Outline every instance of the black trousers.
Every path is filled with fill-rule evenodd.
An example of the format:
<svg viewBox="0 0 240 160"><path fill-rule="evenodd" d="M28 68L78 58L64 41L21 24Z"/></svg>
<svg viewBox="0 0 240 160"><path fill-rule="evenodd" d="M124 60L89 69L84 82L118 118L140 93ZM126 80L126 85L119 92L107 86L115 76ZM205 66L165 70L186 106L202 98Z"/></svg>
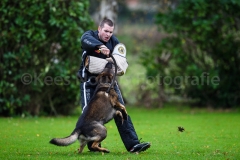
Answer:
<svg viewBox="0 0 240 160"><path fill-rule="evenodd" d="M140 143L137 135L130 117L128 114L128 120L123 122L123 125L121 119L122 118L116 117L114 119L119 132L121 138L125 146L125 147L128 151L135 145ZM93 95L96 87L96 82L94 81L95 80L91 81L91 77L89 80L80 84L81 96L81 102L82 112L84 112L85 108L89 102ZM118 99L120 103L124 105L123 99L119 88L116 81L114 88L116 92L118 95Z"/></svg>

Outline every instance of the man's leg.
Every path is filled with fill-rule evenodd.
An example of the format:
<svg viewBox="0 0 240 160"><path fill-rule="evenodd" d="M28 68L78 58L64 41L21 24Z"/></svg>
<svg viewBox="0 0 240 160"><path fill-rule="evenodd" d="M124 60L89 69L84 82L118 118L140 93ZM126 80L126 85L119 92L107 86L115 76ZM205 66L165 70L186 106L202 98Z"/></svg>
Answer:
<svg viewBox="0 0 240 160"><path fill-rule="evenodd" d="M120 135L122 140L124 144L126 149L131 152L140 152L145 150L150 147L150 143L140 143L137 135L130 117L128 114L128 120L124 120L123 125L121 119L122 118L116 117L114 119L116 124ZM114 88L116 92L118 95L118 99L120 103L124 105L123 99L119 88L117 84L117 82L114 86Z"/></svg>
<svg viewBox="0 0 240 160"><path fill-rule="evenodd" d="M85 108L85 106L86 108L91 99L93 95L97 85L95 79L95 77L91 77L87 80L89 81L84 82L83 81L80 85L81 103L82 111L83 112Z"/></svg>

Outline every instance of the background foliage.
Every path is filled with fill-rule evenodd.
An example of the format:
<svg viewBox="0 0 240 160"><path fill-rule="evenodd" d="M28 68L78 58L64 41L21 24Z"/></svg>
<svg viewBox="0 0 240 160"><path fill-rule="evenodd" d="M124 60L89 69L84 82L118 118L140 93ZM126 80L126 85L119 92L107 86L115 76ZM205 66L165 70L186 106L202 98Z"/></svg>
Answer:
<svg viewBox="0 0 240 160"><path fill-rule="evenodd" d="M161 12L156 15L156 22L163 31L169 34L153 49L143 54L143 63L147 68L148 76L157 75L161 76L160 82L163 87L159 89L165 89L165 96L167 91L167 90L174 94L193 99L198 105L214 107L228 107L239 106L240 102L240 38L239 40L240 14L238 11L240 8L240 2L233 0L221 0L217 1L201 0L192 1L186 0L182 0L177 6L176 8L171 8L166 12ZM173 83L164 84L164 77L170 77ZM213 83L218 81L220 83ZM198 76L198 82L196 79Z"/></svg>
<svg viewBox="0 0 240 160"><path fill-rule="evenodd" d="M129 105L149 107L162 107L165 102L192 101L204 107L228 107L239 106L239 93L240 89L239 78L239 2L234 0L213 2L205 0L187 1L170 0L166 1L156 0L150 1L139 0L135 9L128 6L127 0L123 1L117 0L118 5L117 34L118 39L126 45L128 51L127 56L130 66L126 74L119 79L120 84L123 95ZM79 104L79 83L75 76L80 63L81 52L79 39L84 31L94 26L90 17L98 13L101 1L83 0L71 0L67 1L49 0L42 2L38 0L26 0L19 2L1 0L0 7L0 62L0 115L21 115L30 114L34 115L55 114L70 114ZM219 84L210 82L215 77L220 79ZM138 62L140 58L142 63ZM147 77L144 76L147 71ZM199 78L197 82L195 77Z"/></svg>
<svg viewBox="0 0 240 160"><path fill-rule="evenodd" d="M92 21L88 13L88 8L89 4L88 0L72 0L68 1L50 0L45 1L37 0L30 0L14 1L2 0L0 3L0 37L1 35L0 48L1 61L0 65L1 71L0 91L1 95L0 100L0 114L5 115L10 115L28 113L35 115L41 114L68 114L76 107L79 94L79 85L76 77L76 73L80 64L81 51L80 44L80 38L83 32L92 25Z"/></svg>

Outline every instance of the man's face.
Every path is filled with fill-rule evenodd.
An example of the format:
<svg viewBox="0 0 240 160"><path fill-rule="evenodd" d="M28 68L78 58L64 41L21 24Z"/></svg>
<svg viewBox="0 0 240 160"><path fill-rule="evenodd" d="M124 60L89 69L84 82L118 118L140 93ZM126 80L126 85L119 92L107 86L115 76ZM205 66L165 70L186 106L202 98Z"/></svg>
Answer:
<svg viewBox="0 0 240 160"><path fill-rule="evenodd" d="M108 42L112 35L113 34L114 26L112 26L112 27L106 24L103 24L105 25L101 28L99 25L98 30L99 34L98 35L100 39L101 40L105 42Z"/></svg>

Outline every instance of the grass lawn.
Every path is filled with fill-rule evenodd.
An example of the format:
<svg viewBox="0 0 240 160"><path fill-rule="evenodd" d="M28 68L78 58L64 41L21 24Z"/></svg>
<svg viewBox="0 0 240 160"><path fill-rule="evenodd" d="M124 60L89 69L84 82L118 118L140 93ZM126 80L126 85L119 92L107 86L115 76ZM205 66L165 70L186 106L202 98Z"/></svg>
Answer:
<svg viewBox="0 0 240 160"><path fill-rule="evenodd" d="M79 146L79 141L67 147L60 147L52 145L48 143L51 138L68 136L72 131L78 118L77 116L51 118L47 117L35 118L0 118L0 124L1 128L0 133L1 137L0 144L0 160L14 159L18 160L23 159L54 159L58 160L65 159L106 159L113 160L118 159L123 160L139 159L150 160L161 159L165 160L182 159L240 159L240 112L209 112L202 110L194 110L177 108L177 109L170 108L149 110L141 108L132 108L128 107L128 112L131 116L139 137L144 141L148 141L152 143L152 147L145 152L138 154L131 154L126 151L124 146L121 141L113 120L106 125L108 129L108 137L103 141L102 146L108 148L111 153L106 154L88 152L86 146L82 154L78 154L77 150ZM185 132L178 132L177 127L182 125L185 129Z"/></svg>

